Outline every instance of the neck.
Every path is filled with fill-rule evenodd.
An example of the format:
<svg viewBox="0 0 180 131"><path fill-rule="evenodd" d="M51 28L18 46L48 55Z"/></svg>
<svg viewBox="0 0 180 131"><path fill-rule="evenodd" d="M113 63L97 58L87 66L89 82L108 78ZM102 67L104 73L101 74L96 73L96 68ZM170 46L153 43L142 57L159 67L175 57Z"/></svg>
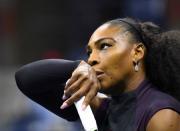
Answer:
<svg viewBox="0 0 180 131"><path fill-rule="evenodd" d="M125 86L126 86L124 92L127 92L137 89L141 82L145 79L146 79L145 73L142 71L138 71L140 72L135 72L135 74L129 79L124 83L126 83Z"/></svg>

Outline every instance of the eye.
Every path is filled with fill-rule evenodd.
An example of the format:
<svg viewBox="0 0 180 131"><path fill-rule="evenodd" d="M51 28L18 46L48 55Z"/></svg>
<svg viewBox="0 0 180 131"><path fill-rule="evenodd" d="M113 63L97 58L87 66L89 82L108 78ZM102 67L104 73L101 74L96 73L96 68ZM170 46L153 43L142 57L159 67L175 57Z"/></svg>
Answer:
<svg viewBox="0 0 180 131"><path fill-rule="evenodd" d="M87 54L89 57L92 52L91 50L87 50Z"/></svg>
<svg viewBox="0 0 180 131"><path fill-rule="evenodd" d="M105 50L113 45L109 44L110 43L102 43L100 46L101 51L102 50Z"/></svg>

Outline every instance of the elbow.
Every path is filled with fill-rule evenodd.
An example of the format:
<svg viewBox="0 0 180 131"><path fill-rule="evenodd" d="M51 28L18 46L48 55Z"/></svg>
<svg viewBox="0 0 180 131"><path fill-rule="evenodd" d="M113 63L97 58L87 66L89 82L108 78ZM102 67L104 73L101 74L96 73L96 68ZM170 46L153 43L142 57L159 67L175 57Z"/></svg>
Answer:
<svg viewBox="0 0 180 131"><path fill-rule="evenodd" d="M28 85L28 79L31 80L27 77L29 76L27 72L24 68L20 68L19 70L15 72L15 81L17 86L20 90L21 91L24 93L29 90Z"/></svg>
<svg viewBox="0 0 180 131"><path fill-rule="evenodd" d="M24 86L23 86L22 82L23 84L23 76L21 72L21 70L19 70L15 72L15 81L18 88L22 91Z"/></svg>

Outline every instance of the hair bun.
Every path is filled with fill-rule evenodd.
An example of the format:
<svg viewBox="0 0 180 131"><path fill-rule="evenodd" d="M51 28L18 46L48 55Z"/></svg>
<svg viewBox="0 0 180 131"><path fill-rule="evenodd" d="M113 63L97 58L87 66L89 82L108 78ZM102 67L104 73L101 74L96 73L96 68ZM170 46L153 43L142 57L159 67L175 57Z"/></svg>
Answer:
<svg viewBox="0 0 180 131"><path fill-rule="evenodd" d="M157 34L161 33L161 28L157 25L151 22L142 22L144 23L140 23L141 30L146 33L151 34Z"/></svg>
<svg viewBox="0 0 180 131"><path fill-rule="evenodd" d="M139 23L141 30L141 34L144 41L146 42L145 45L150 48L151 45L155 43L156 43L157 37L157 35L161 33L162 32L160 27L157 25L151 22L143 22Z"/></svg>

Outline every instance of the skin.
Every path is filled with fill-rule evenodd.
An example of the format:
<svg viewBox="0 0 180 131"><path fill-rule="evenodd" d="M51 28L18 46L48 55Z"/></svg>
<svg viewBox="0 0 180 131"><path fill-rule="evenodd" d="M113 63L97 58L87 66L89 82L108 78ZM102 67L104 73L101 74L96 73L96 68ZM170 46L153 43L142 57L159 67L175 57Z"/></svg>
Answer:
<svg viewBox="0 0 180 131"><path fill-rule="evenodd" d="M147 127L146 131L180 131L180 117L178 113L172 110L168 109L164 109L159 111L158 111L151 119L148 124Z"/></svg>
<svg viewBox="0 0 180 131"><path fill-rule="evenodd" d="M96 95L99 90L102 92L112 95L116 95L123 92L132 90L136 88L141 82L145 77L144 69L143 64L140 64L140 70L137 72L135 72L133 63L138 61L142 61L144 54L145 49L143 44L139 43L133 44L129 42L129 33L124 32L119 28L115 26L111 26L110 24L104 24L97 29L93 34L90 39L87 48L89 54L88 63L92 67L88 71L90 76L82 74L84 73L75 70L73 74L65 88L65 96L72 96L64 102L65 106L70 105L77 100L82 96L87 96L84 102L85 106L89 104L94 99ZM87 63L81 62L79 66L80 67ZM101 75L95 73L99 71Z"/></svg>
<svg viewBox="0 0 180 131"><path fill-rule="evenodd" d="M98 98L96 95L98 91L105 93L109 95L117 95L123 92L127 92L136 89L141 82L146 78L145 74L144 63L144 57L146 50L142 43L132 43L129 39L131 38L131 34L127 32L124 32L122 28L108 24L104 24L97 29L92 35L90 39L88 44L87 49L89 56L87 63L84 61L81 62L75 71L74 71L65 88L64 97L65 101L60 108L63 109L71 105L83 96L85 96L85 100L84 100L82 108L84 109L90 104L94 111L98 108L101 103L102 99ZM168 108L168 113L161 111L157 112L149 122L147 127L147 131L167 131L163 129L173 129L168 131L178 131L177 123L179 122L179 115L175 112L169 109ZM164 119L170 118L171 124L163 124L167 122L161 122L162 115ZM134 71L134 63L139 62L139 71ZM82 70L82 67L86 67L84 66L91 65L84 69L86 70ZM162 129L158 126L164 125ZM153 124L155 123L164 123L162 124ZM170 128L171 125L173 125L173 128Z"/></svg>
<svg viewBox="0 0 180 131"><path fill-rule="evenodd" d="M134 70L133 61L138 61L143 58L142 57L140 53L136 55L136 50L138 50L141 48L137 49L137 44L132 44L128 42L128 33L123 33L119 34L121 30L119 28L110 26L109 24L105 24L95 31L90 40L88 46L88 52L90 52L88 62L94 69L95 70L99 70L103 72L102 76L98 77L99 82L100 80L101 86L101 91L107 94L116 95L129 90L133 90L131 89L135 87L140 83L137 81L144 79L144 74L142 70L139 72L135 72Z"/></svg>

